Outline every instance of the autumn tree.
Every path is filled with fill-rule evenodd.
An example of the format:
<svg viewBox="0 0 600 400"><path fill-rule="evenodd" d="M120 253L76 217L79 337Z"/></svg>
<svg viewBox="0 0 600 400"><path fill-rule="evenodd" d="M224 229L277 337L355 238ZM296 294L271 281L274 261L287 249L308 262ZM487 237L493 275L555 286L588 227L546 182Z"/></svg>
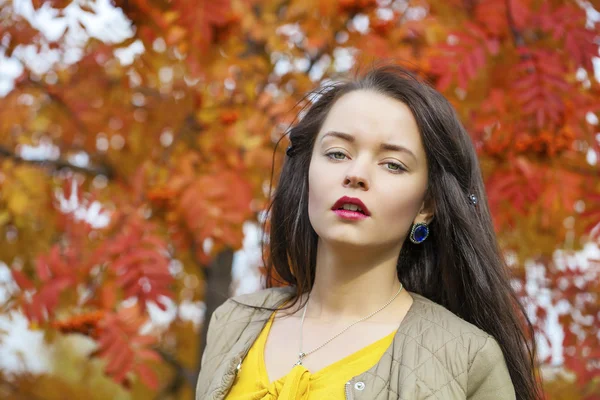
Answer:
<svg viewBox="0 0 600 400"><path fill-rule="evenodd" d="M163 331L144 332L151 304L162 308L202 300L206 306L205 321L228 293L233 252L241 247L244 221L261 221L268 203L271 174L276 179L287 140L283 135L298 111L311 100L305 93L356 69L364 69L382 60L407 65L447 96L458 111L478 150L498 235L523 301L529 304L540 341L547 337L547 312L526 289L527 262L542 266L551 304L571 306L560 318L565 335L562 369L575 375L557 375L546 382L549 399L597 399L600 391L599 296L599 261L578 259L575 252L585 245L599 245L600 197L598 119L600 100L593 62L598 55L598 28L593 4L581 1L527 0L322 0L113 1L130 25L131 33L121 41L94 37L94 27L84 21L102 11L101 1L35 1L33 8L60 17L79 11L79 27L90 34L74 55L70 24L59 37L49 38L19 12L14 2L0 2L0 42L5 56L22 61L26 67L0 102L0 229L4 242L0 249L0 260L7 264L18 287L3 310L19 310L54 343L82 334L92 345L86 363L100 368L121 396L144 397L150 392L191 399L205 332L179 316ZM9 399L33 391L29 381L62 386L76 394L86 382L62 378L20 376L5 380L1 388ZM26 60L27 52L52 54L55 62L43 72ZM51 399L50 389L32 395ZM120 55L134 52L131 64ZM539 359L541 367L551 364L551 358ZM42 158L30 155L45 148Z"/></svg>

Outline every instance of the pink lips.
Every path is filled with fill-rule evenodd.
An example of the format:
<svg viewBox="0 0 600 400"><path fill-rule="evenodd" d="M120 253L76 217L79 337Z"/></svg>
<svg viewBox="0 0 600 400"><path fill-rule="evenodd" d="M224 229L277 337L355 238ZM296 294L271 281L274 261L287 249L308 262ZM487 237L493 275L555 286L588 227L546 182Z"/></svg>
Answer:
<svg viewBox="0 0 600 400"><path fill-rule="evenodd" d="M342 218L352 220L361 220L366 218L370 216L370 212L364 203L360 199L346 196L339 198L333 206L332 209L336 214ZM357 205L364 212L345 210L340 208L345 204L350 204Z"/></svg>
<svg viewBox="0 0 600 400"><path fill-rule="evenodd" d="M339 210L334 210L334 214L335 212L339 217L350 220L361 220L367 218L368 218L368 216L360 212L341 209L337 209Z"/></svg>

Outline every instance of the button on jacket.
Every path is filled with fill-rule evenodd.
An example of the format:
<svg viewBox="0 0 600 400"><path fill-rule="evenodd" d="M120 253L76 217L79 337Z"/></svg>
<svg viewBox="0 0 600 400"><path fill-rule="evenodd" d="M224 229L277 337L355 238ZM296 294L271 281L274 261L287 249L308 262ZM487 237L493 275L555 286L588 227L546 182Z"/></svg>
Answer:
<svg viewBox="0 0 600 400"><path fill-rule="evenodd" d="M392 343L376 365L345 383L344 388L347 399L358 400L417 400L434 399L507 400L517 399L501 348L493 337L477 327L460 318L442 306L416 293L409 292L414 301L397 330ZM223 400L234 383L241 362L271 316L272 312L239 305L230 299L214 311L210 321L206 344L196 390L196 400ZM276 308L295 294L293 287L267 289L233 298L238 302L254 306Z"/></svg>

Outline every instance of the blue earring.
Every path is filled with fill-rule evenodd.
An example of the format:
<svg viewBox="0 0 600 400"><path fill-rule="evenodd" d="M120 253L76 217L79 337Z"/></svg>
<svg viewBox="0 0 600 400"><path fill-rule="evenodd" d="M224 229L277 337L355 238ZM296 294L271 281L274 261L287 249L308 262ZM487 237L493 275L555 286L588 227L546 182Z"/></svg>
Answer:
<svg viewBox="0 0 600 400"><path fill-rule="evenodd" d="M413 226L411 230L410 238L411 242L416 243L414 244L419 244L425 241L429 234L429 229L426 223L416 223L418 224L413 224Z"/></svg>

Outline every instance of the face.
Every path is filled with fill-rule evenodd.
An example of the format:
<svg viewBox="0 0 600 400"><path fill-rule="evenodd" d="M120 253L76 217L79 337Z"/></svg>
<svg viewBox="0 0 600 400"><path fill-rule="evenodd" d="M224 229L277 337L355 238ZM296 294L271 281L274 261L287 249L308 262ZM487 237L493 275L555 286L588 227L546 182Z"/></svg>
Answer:
<svg viewBox="0 0 600 400"><path fill-rule="evenodd" d="M354 246L397 246L399 250L410 229L413 222L429 222L431 215L425 207L424 200L427 184L427 167L426 158L417 124L410 110L404 103L373 91L357 90L344 95L334 103L316 139L309 169L309 200L308 209L310 222L321 240ZM343 218L331 209L343 195L360 199L368 209L370 216L356 220Z"/></svg>

